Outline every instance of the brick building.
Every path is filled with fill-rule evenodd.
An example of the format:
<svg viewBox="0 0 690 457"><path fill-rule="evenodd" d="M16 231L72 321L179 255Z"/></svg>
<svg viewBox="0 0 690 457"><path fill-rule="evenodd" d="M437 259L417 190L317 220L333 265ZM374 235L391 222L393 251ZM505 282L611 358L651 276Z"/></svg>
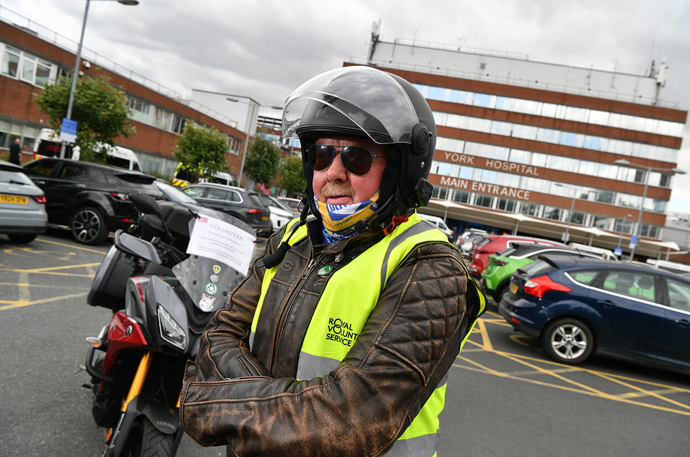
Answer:
<svg viewBox="0 0 690 457"><path fill-rule="evenodd" d="M117 138L116 144L134 150L144 170L170 176L177 164L173 157L172 152L186 122L191 121L216 128L228 136L229 147L225 162L235 175L239 170L246 133L237 128L237 123L228 117L196 102L185 100L182 96L120 66L116 63L87 49L83 49L79 72L82 77L99 74L105 74L112 84L125 92L132 112L130 118L136 129L136 134L128 138ZM34 144L39 135L40 129L49 127L48 117L39 110L34 100L45 84L71 72L75 62L76 43L36 24L26 18L12 14L8 9L0 9L0 53L2 60L0 71L0 148L7 149L16 136L21 138L24 153L23 162L30 160Z"/></svg>
<svg viewBox="0 0 690 457"><path fill-rule="evenodd" d="M473 226L560 239L567 227L571 241L627 250L644 197L638 254L654 257L676 247L660 238L678 159L687 111L662 101L665 62L650 69L650 75L636 75L532 61L525 56L469 51L410 43L382 41L373 33L368 58L365 62L349 61L345 65L366 64L401 76L414 84L426 97L435 115L438 138L430 178L435 190L429 210L447 218L449 223L460 230Z"/></svg>

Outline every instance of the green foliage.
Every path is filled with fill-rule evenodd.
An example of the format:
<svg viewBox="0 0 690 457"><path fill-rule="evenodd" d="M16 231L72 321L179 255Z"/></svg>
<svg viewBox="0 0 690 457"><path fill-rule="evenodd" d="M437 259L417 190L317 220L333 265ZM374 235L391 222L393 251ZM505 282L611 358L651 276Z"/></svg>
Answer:
<svg viewBox="0 0 690 457"><path fill-rule="evenodd" d="M280 180L280 187L288 192L288 195L302 194L306 188L306 181L302 165L302 160L298 157L292 156L288 156L285 161L285 162L280 170L281 179Z"/></svg>
<svg viewBox="0 0 690 457"><path fill-rule="evenodd" d="M134 127L128 119L129 110L125 93L111 85L107 77L100 75L93 78L89 77L78 78L74 95L71 119L78 122L77 138L74 145L80 147L80 160L99 162L105 162L106 156L106 145L113 145L115 138L122 136L127 137L135 133ZM72 76L68 75L51 84L46 85L36 98L36 102L41 110L49 116L52 129L59 134L62 118L66 117Z"/></svg>
<svg viewBox="0 0 690 457"><path fill-rule="evenodd" d="M225 155L229 148L227 136L215 128L202 126L192 122L186 122L183 133L179 136L177 144L173 152L175 158L183 164L187 169L195 171L201 171L205 176L209 176L219 171L227 171L226 160Z"/></svg>
<svg viewBox="0 0 690 457"><path fill-rule="evenodd" d="M277 175L280 158L279 148L270 142L256 136L251 142L249 146L245 163L245 171L247 175L251 177L258 183L262 183L268 187Z"/></svg>

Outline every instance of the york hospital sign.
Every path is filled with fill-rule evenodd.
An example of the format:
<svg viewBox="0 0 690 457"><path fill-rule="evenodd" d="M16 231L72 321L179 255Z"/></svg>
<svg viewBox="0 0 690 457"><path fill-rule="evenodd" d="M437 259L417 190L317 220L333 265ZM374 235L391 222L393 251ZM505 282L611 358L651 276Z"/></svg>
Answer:
<svg viewBox="0 0 690 457"><path fill-rule="evenodd" d="M440 185L446 187L509 198L524 200L529 200L530 196L530 191L516 188L446 176L440 176ZM458 153L444 152L446 162L472 166L477 166L488 169L523 175L539 177L538 168L523 164L499 160L482 158Z"/></svg>

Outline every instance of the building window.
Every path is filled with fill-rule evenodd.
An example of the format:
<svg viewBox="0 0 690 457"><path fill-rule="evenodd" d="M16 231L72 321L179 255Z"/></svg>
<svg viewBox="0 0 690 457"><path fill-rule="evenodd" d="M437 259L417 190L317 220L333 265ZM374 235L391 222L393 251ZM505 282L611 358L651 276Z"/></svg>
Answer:
<svg viewBox="0 0 690 457"><path fill-rule="evenodd" d="M581 212L573 212L571 216L570 217L570 222L571 224L584 225L585 215L585 213Z"/></svg>
<svg viewBox="0 0 690 457"><path fill-rule="evenodd" d="M647 224L643 224L641 227L641 236L643 236L656 239L659 235L659 227L655 225Z"/></svg>
<svg viewBox="0 0 690 457"><path fill-rule="evenodd" d="M174 114L173 122L172 127L172 131L175 133L181 134L184 129L185 123L186 123L186 119L180 115L176 114Z"/></svg>
<svg viewBox="0 0 690 457"><path fill-rule="evenodd" d="M603 216L595 215L594 217L593 226L600 229L605 230L610 230L611 228L611 224L613 223L614 219L614 218L607 216Z"/></svg>
<svg viewBox="0 0 690 457"><path fill-rule="evenodd" d="M515 210L517 206L517 202L514 200L502 198L499 198L497 204L497 209L508 212L515 212Z"/></svg>
<svg viewBox="0 0 690 457"><path fill-rule="evenodd" d="M543 218L545 219L556 220L560 220L561 218L561 214L562 210L559 208L547 206L544 209L544 213Z"/></svg>
<svg viewBox="0 0 690 457"><path fill-rule="evenodd" d="M633 225L632 221L628 219L618 218L615 222L614 231L627 234L632 233Z"/></svg>
<svg viewBox="0 0 690 457"><path fill-rule="evenodd" d="M491 208L493 202L493 198L491 196L487 195L477 195L475 199L475 206L478 206L482 207Z"/></svg>
<svg viewBox="0 0 690 457"><path fill-rule="evenodd" d="M453 197L453 201L461 203L468 203L470 199L470 193L466 191L455 190L454 193Z"/></svg>
<svg viewBox="0 0 690 457"><path fill-rule="evenodd" d="M3 54L2 67L2 73L9 76L16 78L18 74L18 69L20 57L20 51L14 48L5 45L5 50Z"/></svg>
<svg viewBox="0 0 690 457"><path fill-rule="evenodd" d="M439 186L434 186L434 188L432 192L432 197L444 200L447 198L448 194L448 188L443 187Z"/></svg>
<svg viewBox="0 0 690 457"><path fill-rule="evenodd" d="M532 216L536 216L539 208L539 205L535 203L531 203L523 202L520 208L520 213L525 215Z"/></svg>

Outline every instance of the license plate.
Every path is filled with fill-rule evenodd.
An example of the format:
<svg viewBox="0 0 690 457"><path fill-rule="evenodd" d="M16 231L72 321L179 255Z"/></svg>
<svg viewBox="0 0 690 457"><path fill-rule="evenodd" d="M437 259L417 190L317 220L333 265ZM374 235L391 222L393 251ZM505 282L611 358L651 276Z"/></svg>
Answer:
<svg viewBox="0 0 690 457"><path fill-rule="evenodd" d="M514 283L511 283L510 289L511 293L516 294L519 288L517 284L513 282Z"/></svg>
<svg viewBox="0 0 690 457"><path fill-rule="evenodd" d="M28 204L28 198L25 196L12 195L0 194L0 203L26 204Z"/></svg>
<svg viewBox="0 0 690 457"><path fill-rule="evenodd" d="M267 216L262 216L262 220L267 220L270 218Z"/></svg>

